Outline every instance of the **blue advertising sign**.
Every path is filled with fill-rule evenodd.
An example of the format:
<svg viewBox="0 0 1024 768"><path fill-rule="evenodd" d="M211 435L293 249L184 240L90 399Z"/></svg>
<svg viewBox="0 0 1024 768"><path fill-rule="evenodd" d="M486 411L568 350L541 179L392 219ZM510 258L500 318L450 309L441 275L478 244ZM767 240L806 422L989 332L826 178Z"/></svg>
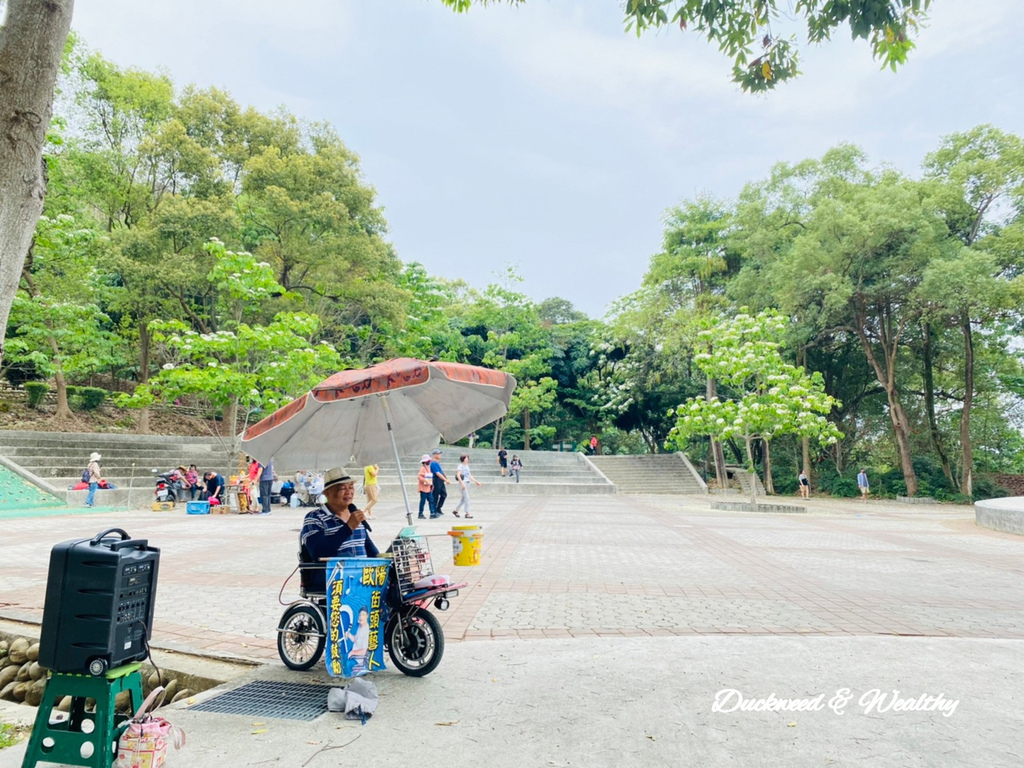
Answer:
<svg viewBox="0 0 1024 768"><path fill-rule="evenodd" d="M390 561L382 558L333 558L327 562L327 579L328 621L326 649L326 662L328 673L336 677L354 677L384 669L384 655L382 614L385 606L385 592Z"/></svg>

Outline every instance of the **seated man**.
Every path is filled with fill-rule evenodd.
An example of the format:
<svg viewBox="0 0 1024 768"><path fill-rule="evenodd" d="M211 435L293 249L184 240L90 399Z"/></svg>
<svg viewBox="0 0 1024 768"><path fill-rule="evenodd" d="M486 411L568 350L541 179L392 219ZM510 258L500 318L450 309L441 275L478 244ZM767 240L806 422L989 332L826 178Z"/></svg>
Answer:
<svg viewBox="0 0 1024 768"><path fill-rule="evenodd" d="M379 551L367 534L363 523L365 516L362 510L350 510L355 493L354 479L342 467L327 471L323 479L326 504L306 513L300 535L300 561L302 565L302 582L307 592L322 593L326 591L326 567L321 561L326 558L341 557L377 557Z"/></svg>
<svg viewBox="0 0 1024 768"><path fill-rule="evenodd" d="M208 471L204 475L205 490L202 499L209 501L213 504L220 504L224 503L223 495L224 491L224 478L214 471Z"/></svg>

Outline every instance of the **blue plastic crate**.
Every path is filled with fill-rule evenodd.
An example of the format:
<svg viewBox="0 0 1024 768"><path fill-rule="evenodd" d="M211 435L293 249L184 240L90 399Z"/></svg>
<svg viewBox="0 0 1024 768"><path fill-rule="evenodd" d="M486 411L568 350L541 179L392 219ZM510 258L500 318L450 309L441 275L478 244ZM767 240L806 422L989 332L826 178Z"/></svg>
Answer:
<svg viewBox="0 0 1024 768"><path fill-rule="evenodd" d="M186 505L186 512L190 515L201 515L210 513L210 503L207 501L189 501Z"/></svg>

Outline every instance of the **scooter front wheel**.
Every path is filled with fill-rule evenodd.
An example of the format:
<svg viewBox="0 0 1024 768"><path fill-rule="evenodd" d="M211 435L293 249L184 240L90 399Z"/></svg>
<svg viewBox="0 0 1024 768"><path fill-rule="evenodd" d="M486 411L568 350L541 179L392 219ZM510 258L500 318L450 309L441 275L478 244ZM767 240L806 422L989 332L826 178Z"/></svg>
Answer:
<svg viewBox="0 0 1024 768"><path fill-rule="evenodd" d="M422 677L433 671L440 663L444 650L444 637L442 627L436 617L427 610L416 607L407 613L397 616L393 616L387 625L385 633L390 657L397 668L407 676Z"/></svg>

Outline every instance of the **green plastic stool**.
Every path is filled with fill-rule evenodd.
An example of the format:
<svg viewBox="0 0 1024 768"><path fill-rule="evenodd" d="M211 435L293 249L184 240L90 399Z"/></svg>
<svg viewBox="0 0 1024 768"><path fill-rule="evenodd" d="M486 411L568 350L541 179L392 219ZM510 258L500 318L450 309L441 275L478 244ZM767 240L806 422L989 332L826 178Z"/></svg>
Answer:
<svg viewBox="0 0 1024 768"><path fill-rule="evenodd" d="M40 761L98 768L110 768L117 756L117 742L124 728L125 717L115 714L116 695L127 690L130 694L130 710L134 713L143 702L140 663L132 663L108 671L104 677L75 674L53 673L48 680L23 763L21 768L34 768ZM72 701L68 719L54 723L50 721L52 710L66 696L72 696ZM85 712L86 698L96 699L95 713ZM88 720L93 726L90 732L83 731L83 725Z"/></svg>

